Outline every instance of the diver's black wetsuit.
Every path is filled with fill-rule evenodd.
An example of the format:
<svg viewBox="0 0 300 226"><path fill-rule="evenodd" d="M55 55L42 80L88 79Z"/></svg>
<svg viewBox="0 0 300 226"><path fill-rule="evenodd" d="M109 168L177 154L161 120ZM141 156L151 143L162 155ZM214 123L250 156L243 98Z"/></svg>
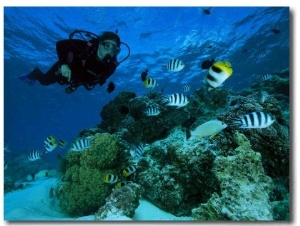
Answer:
<svg viewBox="0 0 300 226"><path fill-rule="evenodd" d="M115 71L118 64L116 58L116 57L108 59L104 62L100 60L97 56L97 52L99 44L99 41L96 39L86 42L87 41L72 39L74 40L61 40L56 43L56 47L58 58L59 59L45 74L41 72L38 68L34 69L29 75L30 78L38 80L42 85L49 85L53 83L57 82L62 85L68 84L76 89L78 86L83 85L86 89L91 90L96 84L103 85L106 81ZM67 64L71 71L71 80L69 83L66 77L61 76L60 68L62 64Z"/></svg>

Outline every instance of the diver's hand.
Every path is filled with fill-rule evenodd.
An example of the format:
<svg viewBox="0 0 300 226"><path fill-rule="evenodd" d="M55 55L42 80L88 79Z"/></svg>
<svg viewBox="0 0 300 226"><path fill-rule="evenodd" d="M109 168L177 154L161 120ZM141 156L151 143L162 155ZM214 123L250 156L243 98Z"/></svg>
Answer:
<svg viewBox="0 0 300 226"><path fill-rule="evenodd" d="M71 71L68 65L67 64L63 64L62 66L61 64L61 72L62 76L67 78L69 82L71 79Z"/></svg>

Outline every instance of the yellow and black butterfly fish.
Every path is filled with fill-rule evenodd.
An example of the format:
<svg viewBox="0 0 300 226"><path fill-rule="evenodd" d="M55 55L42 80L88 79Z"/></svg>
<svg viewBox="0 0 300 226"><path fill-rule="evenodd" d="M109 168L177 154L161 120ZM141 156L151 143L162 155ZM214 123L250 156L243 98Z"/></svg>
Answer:
<svg viewBox="0 0 300 226"><path fill-rule="evenodd" d="M111 174L107 174L106 176L105 174L104 181L106 183L108 183L113 184L117 182L118 182L119 177L115 175Z"/></svg>
<svg viewBox="0 0 300 226"><path fill-rule="evenodd" d="M157 85L158 87L158 84L156 80L152 78L147 78L144 82L144 86L147 88L152 88L152 89L156 87Z"/></svg>
<svg viewBox="0 0 300 226"><path fill-rule="evenodd" d="M122 171L122 175L126 177L130 176L132 174L137 170L135 166L131 165L132 166L129 166L123 169Z"/></svg>
<svg viewBox="0 0 300 226"><path fill-rule="evenodd" d="M118 182L115 186L115 188L120 188L125 186L126 185L133 182L130 181L122 181Z"/></svg>
<svg viewBox="0 0 300 226"><path fill-rule="evenodd" d="M233 71L232 67L230 62L226 61L225 62L221 61L219 61L215 63L209 68L206 78L206 82L208 85L208 89L209 91L222 85L222 83L232 75Z"/></svg>

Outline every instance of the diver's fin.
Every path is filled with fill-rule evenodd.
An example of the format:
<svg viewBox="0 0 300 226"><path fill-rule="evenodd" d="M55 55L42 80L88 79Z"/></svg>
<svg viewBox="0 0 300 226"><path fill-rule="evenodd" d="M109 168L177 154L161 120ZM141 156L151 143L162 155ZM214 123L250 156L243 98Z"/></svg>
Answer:
<svg viewBox="0 0 300 226"><path fill-rule="evenodd" d="M29 74L23 74L19 76L19 79L25 82L31 86L34 85L36 80L34 79L29 78Z"/></svg>
<svg viewBox="0 0 300 226"><path fill-rule="evenodd" d="M23 74L19 76L19 79L23 81L32 86L33 84L34 86L36 79L37 81L38 75L39 77L42 73L37 66L36 68L34 68L31 72L27 74Z"/></svg>

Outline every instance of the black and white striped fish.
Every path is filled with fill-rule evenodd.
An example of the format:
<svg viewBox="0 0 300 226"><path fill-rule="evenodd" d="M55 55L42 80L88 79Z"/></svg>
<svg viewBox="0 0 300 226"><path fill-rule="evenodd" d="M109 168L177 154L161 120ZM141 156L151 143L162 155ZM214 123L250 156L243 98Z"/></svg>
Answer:
<svg viewBox="0 0 300 226"><path fill-rule="evenodd" d="M168 96L162 96L164 104L165 103L167 103L167 106L177 106L177 108L183 107L187 105L189 102L188 97L184 95L179 93L174 93L176 94L172 94Z"/></svg>
<svg viewBox="0 0 300 226"><path fill-rule="evenodd" d="M255 61L259 61L263 59L264 59L267 54L264 50L263 52L261 52L257 54L254 56L255 60Z"/></svg>
<svg viewBox="0 0 300 226"><path fill-rule="evenodd" d="M74 142L71 147L71 151L83 151L85 149L90 148L90 147L92 143L90 139L88 138L82 138L84 139L79 139Z"/></svg>
<svg viewBox="0 0 300 226"><path fill-rule="evenodd" d="M181 88L182 92L187 92L191 90L191 85L189 84L183 84L182 89Z"/></svg>
<svg viewBox="0 0 300 226"><path fill-rule="evenodd" d="M259 76L257 80L259 81L257 82L263 82L267 80L269 80L273 78L273 75L271 74L265 74L260 76Z"/></svg>
<svg viewBox="0 0 300 226"><path fill-rule="evenodd" d="M160 114L160 111L158 107L150 107L146 109L145 114L148 116L156 116Z"/></svg>
<svg viewBox="0 0 300 226"><path fill-rule="evenodd" d="M42 155L43 154L39 151L33 151L29 153L29 154L25 159L25 161L35 161L41 159Z"/></svg>
<svg viewBox="0 0 300 226"><path fill-rule="evenodd" d="M177 72L182 70L185 66L185 65L182 60L178 59L171 59L173 60L169 60L166 66L165 64L165 67L170 71L172 71Z"/></svg>
<svg viewBox="0 0 300 226"><path fill-rule="evenodd" d="M245 115L238 118L233 118L229 119L228 125L231 126L239 126L239 128L265 128L269 126L273 123L275 122L275 118L271 115L265 112L261 111L256 111L258 112L253 112Z"/></svg>
<svg viewBox="0 0 300 226"><path fill-rule="evenodd" d="M259 51L254 55L254 59L256 63L258 63L266 59L266 56L270 54L271 50L269 49L263 49Z"/></svg>
<svg viewBox="0 0 300 226"><path fill-rule="evenodd" d="M132 158L137 159L141 158L142 154L145 152L144 148L142 144L138 144L140 145L135 145L131 148L130 153L132 157Z"/></svg>

